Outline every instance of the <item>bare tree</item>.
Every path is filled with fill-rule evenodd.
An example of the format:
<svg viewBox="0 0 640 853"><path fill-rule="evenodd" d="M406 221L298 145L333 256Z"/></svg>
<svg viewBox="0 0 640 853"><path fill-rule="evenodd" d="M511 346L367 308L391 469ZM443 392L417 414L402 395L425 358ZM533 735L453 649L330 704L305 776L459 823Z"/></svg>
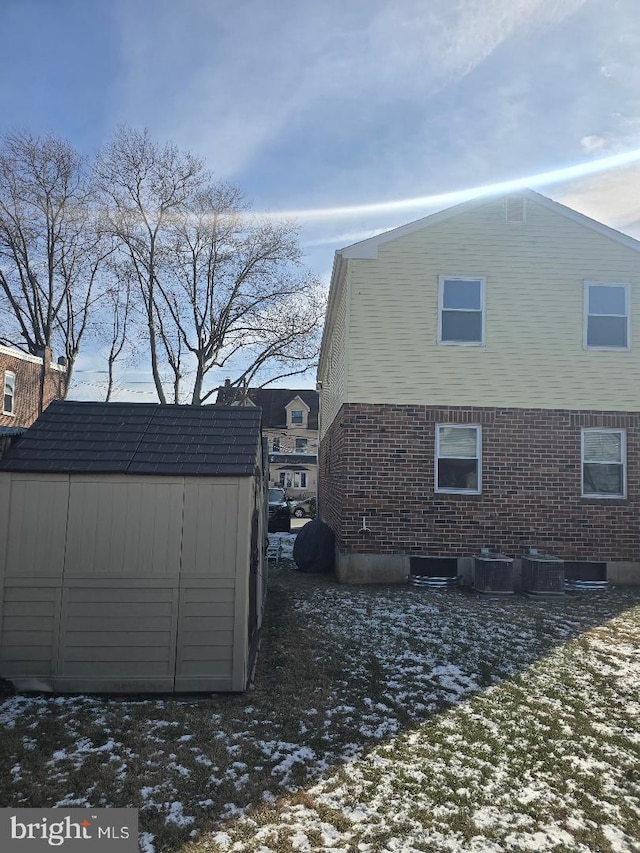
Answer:
<svg viewBox="0 0 640 853"><path fill-rule="evenodd" d="M102 262L111 249L104 245L100 231L97 227L83 160L66 142L52 136L36 137L27 132L6 134L0 141L0 309L3 319L0 343L8 344L43 358L40 404L42 409L45 373L54 348L63 354L67 363L67 388L87 325L92 305L100 295L97 291L98 276Z"/></svg>
<svg viewBox="0 0 640 853"><path fill-rule="evenodd" d="M171 218L183 215L189 196L203 184L206 173L200 160L170 145L160 146L151 140L147 131L141 132L121 126L111 141L96 159L95 172L98 187L105 204L104 213L113 235L118 241L131 277L136 282L144 308L149 339L152 376L160 402L167 402L162 371L168 368L173 376L173 401L178 402L181 373L181 344L168 323L172 314L166 310L166 300L158 290L159 283L166 274L166 235Z"/></svg>
<svg viewBox="0 0 640 853"><path fill-rule="evenodd" d="M107 383L105 397L105 402L109 402L114 390L116 361L120 359L127 349L131 361L135 351L133 344L134 337L131 332L134 321L134 301L131 282L128 277L119 275L116 269L113 278L113 283L105 292L106 309L101 319L98 323L98 337L105 339L108 348L106 356L107 364Z"/></svg>
<svg viewBox="0 0 640 853"><path fill-rule="evenodd" d="M150 140L148 134L122 128L98 159L96 170L113 232L121 244L144 303L154 381L160 402L167 401L163 368L170 378L173 402L181 400L181 383L189 380L188 398L194 406L207 401L216 389L216 383L205 381L214 368L234 369L236 387L259 379L266 382L306 371L317 359L318 333L324 309L318 281L302 267L296 227L291 223L252 218L240 191L231 185L213 182L200 160L171 146L161 147Z"/></svg>
<svg viewBox="0 0 640 853"><path fill-rule="evenodd" d="M239 190L227 183L208 187L189 200L188 215L173 222L170 227L174 241L168 259L173 272L170 293L163 285L160 290L194 366L190 403L197 405L209 399L216 389L214 382L205 387L207 376L214 368L235 367L237 387L251 383L261 373L268 381L305 372L317 358L318 332L324 309L318 281L301 267L296 228L293 224L250 218ZM183 306L183 311L172 310L171 305Z"/></svg>

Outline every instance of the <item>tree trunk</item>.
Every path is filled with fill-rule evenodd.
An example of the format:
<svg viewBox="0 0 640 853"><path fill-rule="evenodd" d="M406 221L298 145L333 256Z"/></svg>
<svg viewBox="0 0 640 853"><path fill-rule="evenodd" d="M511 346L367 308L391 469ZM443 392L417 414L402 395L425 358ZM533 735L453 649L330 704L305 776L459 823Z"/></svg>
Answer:
<svg viewBox="0 0 640 853"><path fill-rule="evenodd" d="M46 344L43 351L39 393L38 398L38 416L44 411L45 405L44 403L45 399L47 374L50 369L50 365L52 356L51 346Z"/></svg>

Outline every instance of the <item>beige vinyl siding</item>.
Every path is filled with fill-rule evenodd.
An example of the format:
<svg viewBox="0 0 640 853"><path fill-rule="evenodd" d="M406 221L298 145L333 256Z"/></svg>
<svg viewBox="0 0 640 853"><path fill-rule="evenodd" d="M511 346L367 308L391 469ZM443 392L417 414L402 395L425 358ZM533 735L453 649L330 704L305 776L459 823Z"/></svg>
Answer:
<svg viewBox="0 0 640 853"><path fill-rule="evenodd" d="M506 224L503 201L496 201L379 246L378 260L349 259L349 313L347 401L355 402L562 408L637 409L640 380L640 255L627 247L550 209L527 200L526 223ZM442 275L485 277L486 346L438 345L438 277ZM583 348L584 280L630 284L631 351L588 351Z"/></svg>
<svg viewBox="0 0 640 853"><path fill-rule="evenodd" d="M347 356L349 285L349 277L347 272L341 276L330 340L327 345L327 358L324 368L324 374L319 377L321 382L320 395L320 404L321 410L319 439L322 439L346 399L347 393Z"/></svg>

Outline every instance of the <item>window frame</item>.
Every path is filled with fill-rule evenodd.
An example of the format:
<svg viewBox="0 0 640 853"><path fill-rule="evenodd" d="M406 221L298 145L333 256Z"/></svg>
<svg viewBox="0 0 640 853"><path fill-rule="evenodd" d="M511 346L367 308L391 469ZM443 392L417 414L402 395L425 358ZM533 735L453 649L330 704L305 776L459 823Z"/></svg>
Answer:
<svg viewBox="0 0 640 853"><path fill-rule="evenodd" d="M436 423L435 439L434 490L435 493L451 494L480 495L482 492L482 426L479 424L467 423ZM449 456L441 457L445 459L475 458L477 463L477 488L473 489L459 489L443 487L439 487L438 474L439 476L438 465L441 458L440 451L440 428L472 429L476 430L476 457L457 457Z"/></svg>
<svg viewBox="0 0 640 853"><path fill-rule="evenodd" d="M630 293L630 285L627 283L602 281L598 280L585 280L583 288L583 348L586 350L595 350L621 352L626 352L631 350ZM598 316L617 317L625 316L626 320L626 346L600 345L588 344L588 328L589 318ZM600 315L589 313L589 289L593 286L623 288L625 296L625 315L616 314Z"/></svg>
<svg viewBox="0 0 640 853"><path fill-rule="evenodd" d="M305 422L304 413L304 409L290 409L290 423L292 427L304 427L304 420ZM294 420L294 413L300 413L300 421Z"/></svg>
<svg viewBox="0 0 640 853"><path fill-rule="evenodd" d="M294 438L295 444L295 453L306 453L308 450L308 437L303 437L297 436ZM298 444L302 444L301 448Z"/></svg>
<svg viewBox="0 0 640 853"><path fill-rule="evenodd" d="M8 416L15 416L16 375L14 371L6 370L5 369L3 379L3 407L2 414ZM11 399L11 409L9 410L5 408L5 401L8 395ZM13 378L12 379L11 395L7 394L9 377Z"/></svg>
<svg viewBox="0 0 640 853"><path fill-rule="evenodd" d="M617 428L583 427L581 430L581 494L582 498L603 500L623 500L627 499L627 451L626 430L622 428ZM615 433L621 435L621 455L622 475L622 494L607 494L601 493L585 492L585 464L600 464L596 462L586 463L584 456L584 440L586 432ZM608 462L603 464L620 464Z"/></svg>
<svg viewBox="0 0 640 853"><path fill-rule="evenodd" d="M438 322L437 343L441 345L450 346L472 346L477 347L486 345L486 307L485 303L486 277L478 275L466 275L462 276L452 275L439 275L438 280ZM480 307L479 311L481 314L481 340L477 341L465 341L443 340L442 335L442 327L443 311L471 311L477 309L445 309L443 305L444 299L445 281L456 281L479 282L480 286Z"/></svg>

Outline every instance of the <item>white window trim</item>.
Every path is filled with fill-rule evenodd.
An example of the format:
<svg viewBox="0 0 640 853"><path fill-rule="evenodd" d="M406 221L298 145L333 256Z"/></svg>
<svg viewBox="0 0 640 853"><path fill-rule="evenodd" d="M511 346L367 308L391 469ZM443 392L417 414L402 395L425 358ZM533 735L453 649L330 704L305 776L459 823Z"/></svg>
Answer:
<svg viewBox="0 0 640 853"><path fill-rule="evenodd" d="M625 352L631 350L630 300L629 295L630 287L628 283L600 281L596 280L585 280L583 292L583 348L586 350L595 350ZM615 287L623 288L625 293L626 329L626 334L627 344L625 347L611 346L594 346L587 343L588 337L588 333L589 303L589 286ZM621 315L591 315L594 316L623 316Z"/></svg>
<svg viewBox="0 0 640 853"><path fill-rule="evenodd" d="M438 303L438 322L437 343L444 346L485 346L486 334L485 328L486 324L485 296L486 284L486 277L478 275L466 275L462 276L450 275L439 275L438 280L439 284ZM453 280L464 281L479 281L481 293L481 341L460 341L442 340L442 322L443 310L464 310L462 309L443 309L444 282Z"/></svg>
<svg viewBox="0 0 640 853"><path fill-rule="evenodd" d="M434 471L434 490L436 493L459 494L481 494L482 490L482 427L478 424L466 423L462 424L444 423L436 423L436 430L435 460ZM477 478L477 489L462 489L440 488L438 485L438 462L440 458L440 427L457 428L474 428L476 431L476 440ZM442 457L445 458L463 458L467 459L470 457Z"/></svg>
<svg viewBox="0 0 640 853"><path fill-rule="evenodd" d="M3 378L3 408L2 412L4 416L16 417L15 405L16 383L16 375L13 371L5 370ZM13 392L11 396L12 402L12 410L10 411L5 410L4 405L4 401L7 390L7 377L13 377Z"/></svg>
<svg viewBox="0 0 640 853"><path fill-rule="evenodd" d="M622 429L617 429L593 427L586 427L581 429L581 494L583 498L590 498L606 500L622 500L627 498L627 463L626 440L626 430ZM584 454L584 437L586 431L594 431L621 434L622 476L622 494L615 495L598 493L586 493L584 482L584 467L585 463Z"/></svg>

